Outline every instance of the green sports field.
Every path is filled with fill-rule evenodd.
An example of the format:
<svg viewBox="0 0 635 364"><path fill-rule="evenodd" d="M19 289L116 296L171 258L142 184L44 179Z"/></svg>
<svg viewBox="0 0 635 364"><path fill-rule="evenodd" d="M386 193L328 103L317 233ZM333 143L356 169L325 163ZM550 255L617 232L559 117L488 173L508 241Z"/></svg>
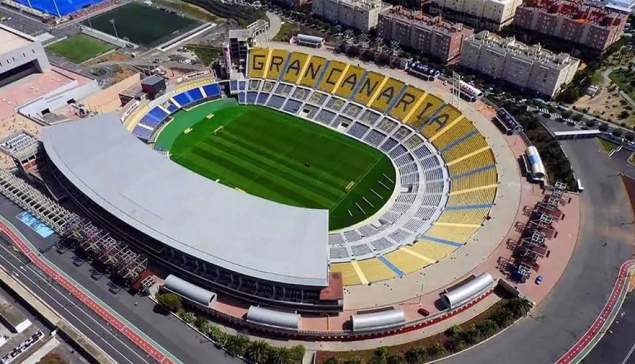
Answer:
<svg viewBox="0 0 635 364"><path fill-rule="evenodd" d="M251 194L289 205L330 210L330 230L336 230L356 223L374 214L383 206L394 190L395 170L389 158L379 151L327 128L268 108L256 106L239 106L235 100L220 100L201 105L189 111L179 111L159 135L156 146L169 150L173 161L201 175Z"/></svg>
<svg viewBox="0 0 635 364"><path fill-rule="evenodd" d="M76 64L79 64L116 48L114 45L103 42L84 34L77 34L61 41L52 44L46 47L47 50L59 56L63 57Z"/></svg>

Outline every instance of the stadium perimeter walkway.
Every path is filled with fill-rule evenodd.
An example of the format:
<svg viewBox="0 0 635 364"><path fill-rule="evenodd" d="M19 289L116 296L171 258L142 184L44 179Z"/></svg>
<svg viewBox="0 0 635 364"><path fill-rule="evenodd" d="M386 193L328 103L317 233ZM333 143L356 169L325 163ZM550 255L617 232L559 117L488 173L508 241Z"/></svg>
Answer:
<svg viewBox="0 0 635 364"><path fill-rule="evenodd" d="M380 282L370 286L346 286L345 299L345 310L369 309L378 306L384 306L408 300L417 295L430 293L450 285L458 279L468 274L485 261L500 243L513 225L521 194L520 174L515 154L504 137L495 125L485 116L477 111L489 112L491 118L495 114L480 101L475 103L461 102L461 111L473 122L492 148L496 158L499 177L499 186L495 203L490 212L491 219L476 234L471 241L438 263L427 267L422 271L392 280ZM281 42L272 42L271 47L321 56L330 59L336 59L346 63L360 63L362 67L400 80L433 94L441 96L448 103L451 99L451 91L447 88L443 88L441 80L431 83L411 76L400 70L378 67L372 63L361 64L359 60L336 54L328 50L303 47Z"/></svg>
<svg viewBox="0 0 635 364"><path fill-rule="evenodd" d="M48 262L24 236L5 218L0 216L0 228L24 254L35 265L63 287L71 294L75 296L83 302L90 308L105 319L116 329L145 351L149 356L153 358L158 362L163 364L180 363L180 361L169 353L123 318L119 316L117 312L112 311L108 306L104 305L94 296L74 281L70 277Z"/></svg>

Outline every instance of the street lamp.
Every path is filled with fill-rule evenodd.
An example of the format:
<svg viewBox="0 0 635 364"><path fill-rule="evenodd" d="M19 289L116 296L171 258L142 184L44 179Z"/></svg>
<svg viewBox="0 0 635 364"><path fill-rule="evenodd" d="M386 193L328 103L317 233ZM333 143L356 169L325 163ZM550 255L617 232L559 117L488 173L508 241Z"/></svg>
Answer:
<svg viewBox="0 0 635 364"><path fill-rule="evenodd" d="M116 39L117 38L119 38L115 24L115 19L111 19L108 21L112 24L114 31Z"/></svg>

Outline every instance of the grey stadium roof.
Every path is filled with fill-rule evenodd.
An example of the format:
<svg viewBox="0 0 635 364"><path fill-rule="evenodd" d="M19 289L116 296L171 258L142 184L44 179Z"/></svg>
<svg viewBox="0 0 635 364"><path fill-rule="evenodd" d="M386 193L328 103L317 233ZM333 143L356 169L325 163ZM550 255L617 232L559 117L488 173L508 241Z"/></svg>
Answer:
<svg viewBox="0 0 635 364"><path fill-rule="evenodd" d="M60 171L82 192L107 211L134 228L176 249L225 269L252 277L281 283L308 286L328 286L328 211L293 207L256 197L219 184L177 165L142 143L126 130L115 113L111 113L43 128L42 139L47 154Z"/></svg>

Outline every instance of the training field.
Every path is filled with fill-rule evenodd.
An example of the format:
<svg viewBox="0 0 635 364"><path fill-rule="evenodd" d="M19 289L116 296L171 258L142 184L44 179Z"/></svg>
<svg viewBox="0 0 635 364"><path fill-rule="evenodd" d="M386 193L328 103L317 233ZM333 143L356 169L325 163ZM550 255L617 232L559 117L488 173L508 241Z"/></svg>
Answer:
<svg viewBox="0 0 635 364"><path fill-rule="evenodd" d="M173 161L197 173L248 193L278 202L301 207L330 209L330 230L339 229L361 221L377 212L386 202L394 190L395 170L389 158L379 151L327 128L268 108L256 106L238 106L235 100L223 100L205 104L188 111L179 111L160 135L157 144L170 152Z"/></svg>
<svg viewBox="0 0 635 364"><path fill-rule="evenodd" d="M182 34L198 26L200 23L190 18L180 16L176 14L149 6L137 3L129 3L84 21L82 24L96 29L100 31L115 36L115 27L119 38L126 38L131 42L148 47L153 47L159 45L180 34ZM115 26L110 22L114 20Z"/></svg>
<svg viewBox="0 0 635 364"><path fill-rule="evenodd" d="M76 64L79 64L93 58L105 53L115 48L115 46L101 41L84 34L78 34L61 41L57 42L46 47L47 50Z"/></svg>

